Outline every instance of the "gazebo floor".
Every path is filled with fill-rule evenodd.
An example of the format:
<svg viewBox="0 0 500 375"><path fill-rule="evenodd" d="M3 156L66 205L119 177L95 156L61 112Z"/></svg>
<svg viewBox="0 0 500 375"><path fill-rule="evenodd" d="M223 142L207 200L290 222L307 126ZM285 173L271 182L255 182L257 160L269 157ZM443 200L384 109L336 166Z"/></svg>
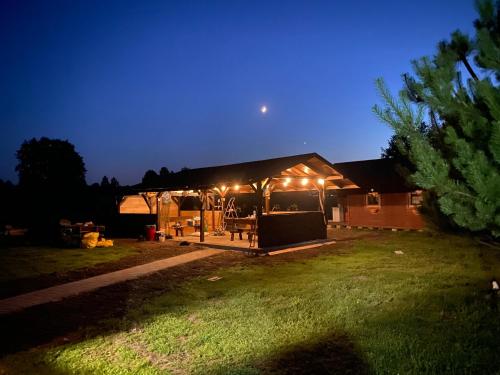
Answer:
<svg viewBox="0 0 500 375"><path fill-rule="evenodd" d="M281 250L286 250L306 248L320 246L335 242L330 239L315 240L278 246L270 248L261 248L257 247L257 243L255 243L254 247L251 247L246 235L244 233L241 241L236 233L232 242L231 239L231 234L227 231L224 236L216 236L211 233L206 233L204 242L200 242L199 233L193 233L183 236L174 237L173 240L180 242L185 241L192 243L199 244L209 247L218 249L260 253L269 253Z"/></svg>
<svg viewBox="0 0 500 375"><path fill-rule="evenodd" d="M241 241L236 233L234 236L234 240L231 242L231 234L226 231L224 236L216 236L211 233L205 233L205 239L203 243L201 243L199 237L199 233L197 232L182 236L174 237L173 239L180 242L185 241L198 244L202 244L210 247L222 249L244 251L258 251L256 252L263 250L258 248L256 242L254 247L250 247L250 243L247 238L246 234L243 234L243 238Z"/></svg>

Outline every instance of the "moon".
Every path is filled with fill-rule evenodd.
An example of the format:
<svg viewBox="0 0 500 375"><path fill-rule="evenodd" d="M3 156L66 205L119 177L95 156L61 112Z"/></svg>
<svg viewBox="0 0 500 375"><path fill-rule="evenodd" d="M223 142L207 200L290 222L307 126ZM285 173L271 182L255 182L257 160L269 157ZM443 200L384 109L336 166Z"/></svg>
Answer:
<svg viewBox="0 0 500 375"><path fill-rule="evenodd" d="M267 106L266 105L262 105L260 108L260 112L263 114L266 114L268 110Z"/></svg>

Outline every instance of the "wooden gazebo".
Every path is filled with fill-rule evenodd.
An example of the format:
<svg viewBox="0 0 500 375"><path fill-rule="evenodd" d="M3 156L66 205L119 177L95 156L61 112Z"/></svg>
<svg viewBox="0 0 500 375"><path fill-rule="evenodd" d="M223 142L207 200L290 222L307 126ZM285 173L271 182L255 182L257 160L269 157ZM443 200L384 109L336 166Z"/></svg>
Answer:
<svg viewBox="0 0 500 375"><path fill-rule="evenodd" d="M256 161L234 164L184 170L172 175L158 186L140 187L141 194L151 198L151 204L158 201L162 193L166 191L172 192L172 196L197 195L202 202L200 212L201 228L204 228L205 211L214 207L216 195L224 199L228 193L255 194L257 202L256 212L258 247L264 248L326 238L325 191L332 189L348 189L357 188L357 185L337 171L331 163L316 153L304 154ZM307 211L273 213L270 209L270 197L273 192L311 191L318 190L320 211ZM200 230L200 242L204 242L204 230Z"/></svg>

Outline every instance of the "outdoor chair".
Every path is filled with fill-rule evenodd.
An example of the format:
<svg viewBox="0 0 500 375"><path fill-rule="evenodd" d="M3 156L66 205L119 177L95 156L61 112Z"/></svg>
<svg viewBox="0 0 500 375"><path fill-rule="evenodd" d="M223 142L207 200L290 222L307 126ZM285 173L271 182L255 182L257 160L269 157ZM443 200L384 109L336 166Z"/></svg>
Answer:
<svg viewBox="0 0 500 375"><path fill-rule="evenodd" d="M177 225L176 223L173 227L175 230L175 234L178 238L180 231L181 236L184 237L184 226L179 223Z"/></svg>
<svg viewBox="0 0 500 375"><path fill-rule="evenodd" d="M230 227L229 230L229 231L231 235L230 240L233 241L234 241L234 235L237 233L239 237L240 241L241 240L243 239L242 235L243 233L243 229L238 227L236 224L235 225Z"/></svg>

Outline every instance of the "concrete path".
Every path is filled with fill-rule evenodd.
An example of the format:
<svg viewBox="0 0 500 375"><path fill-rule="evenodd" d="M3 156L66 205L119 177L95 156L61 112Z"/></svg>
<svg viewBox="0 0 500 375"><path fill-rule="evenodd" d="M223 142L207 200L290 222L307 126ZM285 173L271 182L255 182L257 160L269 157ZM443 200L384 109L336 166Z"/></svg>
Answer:
<svg viewBox="0 0 500 375"><path fill-rule="evenodd" d="M275 255L303 250L321 247L327 245L334 244L337 242L335 241L329 241L327 242L323 242L312 244L302 246L292 247L284 249L269 252L268 255L272 256Z"/></svg>
<svg viewBox="0 0 500 375"><path fill-rule="evenodd" d="M64 284L0 300L0 315L11 313L30 307L51 302L59 301L64 298L91 291L99 288L137 278L165 269L211 256L225 251L214 249L203 249L141 265L101 275Z"/></svg>

